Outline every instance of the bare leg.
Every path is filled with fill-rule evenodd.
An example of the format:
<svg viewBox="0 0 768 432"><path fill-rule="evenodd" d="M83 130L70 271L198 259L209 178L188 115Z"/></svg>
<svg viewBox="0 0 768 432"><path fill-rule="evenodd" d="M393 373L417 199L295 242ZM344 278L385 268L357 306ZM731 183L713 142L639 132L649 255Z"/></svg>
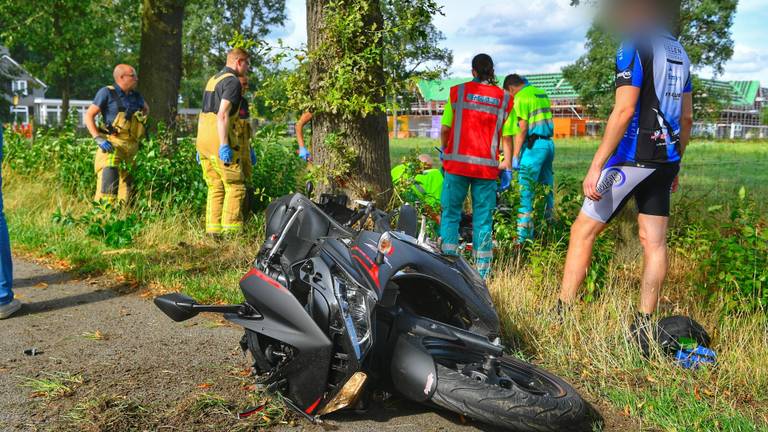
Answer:
<svg viewBox="0 0 768 432"><path fill-rule="evenodd" d="M638 218L640 241L644 249L644 261L640 301L640 311L646 314L652 314L657 308L658 300L668 269L668 259L666 239L668 223L668 217L660 216L655 216L640 214Z"/></svg>
<svg viewBox="0 0 768 432"><path fill-rule="evenodd" d="M565 265L563 278L561 286L560 299L564 304L570 304L576 299L578 291L585 278L591 261L594 242L598 234L604 230L606 224L593 219L581 212L572 226L568 251Z"/></svg>

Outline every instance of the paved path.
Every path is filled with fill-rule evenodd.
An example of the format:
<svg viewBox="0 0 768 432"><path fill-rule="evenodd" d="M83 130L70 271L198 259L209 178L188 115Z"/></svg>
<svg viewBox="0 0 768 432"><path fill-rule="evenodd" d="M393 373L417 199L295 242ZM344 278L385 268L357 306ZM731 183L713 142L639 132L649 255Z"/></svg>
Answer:
<svg viewBox="0 0 768 432"><path fill-rule="evenodd" d="M215 423L206 422L206 417L186 415L190 400L205 392L218 394L231 401L243 400L248 390L242 372L248 365L239 348L240 330L221 324L212 316L199 317L184 323L174 323L159 312L150 301L105 278L76 280L71 275L20 259L15 259L15 293L26 304L19 314L0 323L0 430L59 430L69 424L65 416L79 403L107 396L115 400L132 400L149 409L140 416L154 416L152 421L136 420L139 428L154 430L171 418L174 430L221 430L237 421L217 418ZM364 414L335 414L326 419L333 429L355 431L462 431L487 430L476 424L462 424L454 414L436 414L402 400L389 400L376 406ZM22 386L30 378L45 378L58 373L80 374L85 380L70 395L49 401L31 396L32 390ZM302 420L284 429L322 431L323 427L310 425ZM26 355L23 351L35 347L39 354L34 356ZM92 336L97 332L103 337L99 339Z"/></svg>

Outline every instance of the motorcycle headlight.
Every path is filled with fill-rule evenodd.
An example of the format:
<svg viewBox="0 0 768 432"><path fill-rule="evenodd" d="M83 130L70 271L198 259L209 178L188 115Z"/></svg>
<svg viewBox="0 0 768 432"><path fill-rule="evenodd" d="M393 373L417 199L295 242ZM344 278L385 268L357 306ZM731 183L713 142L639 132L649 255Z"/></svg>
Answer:
<svg viewBox="0 0 768 432"><path fill-rule="evenodd" d="M371 316L376 303L375 295L367 289L360 286L341 277L335 277L336 295L340 303L345 324L348 333L355 351L356 356L359 360L371 346L373 341L372 332Z"/></svg>

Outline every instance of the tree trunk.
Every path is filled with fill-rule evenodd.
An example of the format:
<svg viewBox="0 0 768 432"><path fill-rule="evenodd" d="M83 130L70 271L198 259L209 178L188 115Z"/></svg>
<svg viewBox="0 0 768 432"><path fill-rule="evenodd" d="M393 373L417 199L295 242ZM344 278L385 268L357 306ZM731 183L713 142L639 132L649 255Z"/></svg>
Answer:
<svg viewBox="0 0 768 432"><path fill-rule="evenodd" d="M182 32L183 18L186 0L143 0L139 70L139 88L146 102L150 108L150 113L153 123L164 122L171 132L175 129L179 91L182 69Z"/></svg>
<svg viewBox="0 0 768 432"><path fill-rule="evenodd" d="M392 194L391 167L390 163L388 131L386 113L381 111L364 117L360 115L344 118L340 113L315 112L312 121L313 130L312 142L315 164L323 167L325 172L333 172L338 161L331 157L331 150L325 144L330 134L336 134L344 145L355 150L356 156L347 175L332 179L328 185L318 185L320 192L342 189L353 197L374 200L382 208L389 204ZM307 19L308 47L311 52L321 46L326 35L323 30L324 22L324 9L329 0L307 0ZM327 74L332 72L332 65L314 61L309 65L310 77L310 94L314 99L318 92L317 83L322 82ZM371 4L370 12L366 18L366 28L383 28L383 19L378 0L369 0ZM385 80L382 59L374 63L368 73L372 73L383 88Z"/></svg>
<svg viewBox="0 0 768 432"><path fill-rule="evenodd" d="M64 125L69 117L70 105L70 93L71 95L69 81L68 79L67 82L63 83L61 88L62 96L61 115L61 119L60 125Z"/></svg>

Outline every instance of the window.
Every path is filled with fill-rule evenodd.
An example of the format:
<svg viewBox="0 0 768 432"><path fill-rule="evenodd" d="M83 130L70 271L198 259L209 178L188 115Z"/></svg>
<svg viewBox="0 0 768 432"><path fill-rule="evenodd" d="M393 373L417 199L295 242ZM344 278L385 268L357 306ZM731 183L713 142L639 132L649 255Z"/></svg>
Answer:
<svg viewBox="0 0 768 432"><path fill-rule="evenodd" d="M28 84L26 80L14 80L12 83L12 91L14 94L18 94L21 96L28 96Z"/></svg>
<svg viewBox="0 0 768 432"><path fill-rule="evenodd" d="M18 123L27 124L29 123L29 107L25 106L17 106L15 107L10 108L11 115L12 113L14 123Z"/></svg>

